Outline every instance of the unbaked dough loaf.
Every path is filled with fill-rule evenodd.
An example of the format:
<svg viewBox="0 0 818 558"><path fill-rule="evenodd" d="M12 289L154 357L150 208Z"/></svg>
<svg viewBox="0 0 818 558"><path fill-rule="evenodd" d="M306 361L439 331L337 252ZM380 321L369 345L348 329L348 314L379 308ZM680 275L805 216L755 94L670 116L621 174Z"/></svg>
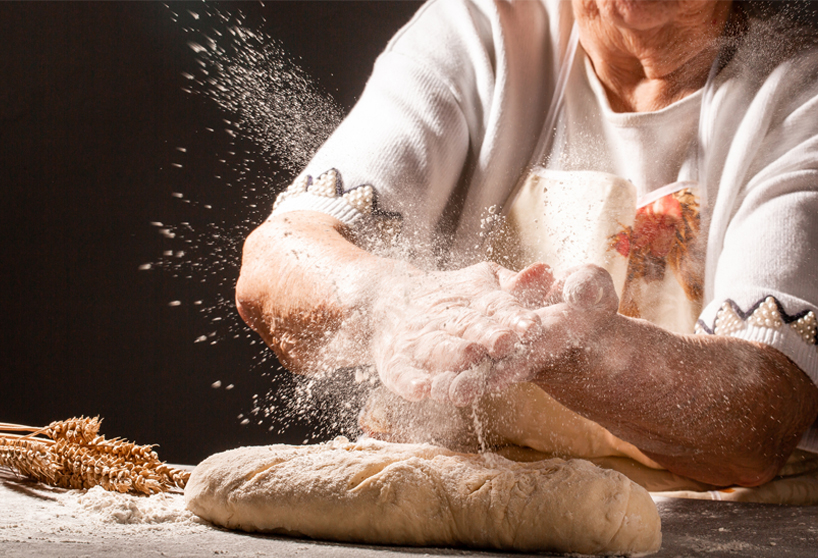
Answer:
<svg viewBox="0 0 818 558"><path fill-rule="evenodd" d="M395 444L371 440L351 443L341 438L333 442L314 446L278 445L240 448L211 456L196 467L184 492L188 509L210 522L233 529L282 533L335 541L420 546L462 546L524 551L549 551L594 554L631 554L657 551L661 543L660 518L648 492L617 472L600 469L586 461L553 459L531 463L516 463L495 455L464 454L425 444Z"/></svg>

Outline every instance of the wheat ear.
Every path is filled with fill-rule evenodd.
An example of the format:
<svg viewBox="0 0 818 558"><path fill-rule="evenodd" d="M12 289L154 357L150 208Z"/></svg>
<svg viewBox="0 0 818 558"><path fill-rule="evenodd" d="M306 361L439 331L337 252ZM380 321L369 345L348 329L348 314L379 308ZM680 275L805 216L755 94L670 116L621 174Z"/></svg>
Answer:
<svg viewBox="0 0 818 558"><path fill-rule="evenodd" d="M142 446L117 438L109 440L99 434L100 417L80 417L61 421L56 421L43 428L30 427L5 423L0 423L0 465L36 481L63 488L90 488L98 485L107 490L149 495L177 488L184 488L190 476L189 472L171 467L160 461L152 446ZM23 435L10 432L30 432Z"/></svg>

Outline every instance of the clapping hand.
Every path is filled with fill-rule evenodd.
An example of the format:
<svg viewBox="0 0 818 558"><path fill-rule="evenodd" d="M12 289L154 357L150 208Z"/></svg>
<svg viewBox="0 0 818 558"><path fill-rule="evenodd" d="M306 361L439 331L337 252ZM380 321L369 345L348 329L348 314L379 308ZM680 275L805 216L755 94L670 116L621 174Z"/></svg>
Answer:
<svg viewBox="0 0 818 558"><path fill-rule="evenodd" d="M484 389L487 373L492 363L509 358L521 345L541 336L541 319L534 309L536 300L544 296L553 279L547 266L539 263L517 274L492 263L481 263L460 270L428 273L418 272L395 278L390 288L379 296L375 305L373 351L378 372L385 386L408 401L415 401L428 397L438 401L466 405L476 398Z"/></svg>
<svg viewBox="0 0 818 558"><path fill-rule="evenodd" d="M413 402L427 397L459 406L468 405L488 389L499 390L517 382L540 381L543 373L570 358L574 351L593 342L594 332L616 313L618 301L610 276L604 269L591 265L577 267L556 280L546 265L536 263L517 274L492 263L483 263L456 271L415 274L395 281L394 287L379 300L378 329L373 344L377 368L384 385L404 398Z"/></svg>

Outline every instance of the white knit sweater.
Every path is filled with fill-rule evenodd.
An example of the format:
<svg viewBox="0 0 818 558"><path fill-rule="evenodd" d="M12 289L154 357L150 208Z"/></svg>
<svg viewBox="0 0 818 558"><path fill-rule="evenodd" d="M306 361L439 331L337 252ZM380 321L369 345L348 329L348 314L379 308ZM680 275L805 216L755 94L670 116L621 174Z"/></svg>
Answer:
<svg viewBox="0 0 818 558"><path fill-rule="evenodd" d="M533 156L554 89L560 61L572 23L570 5L556 0L432 0L394 37L378 60L360 101L287 192L279 196L274 213L303 209L327 211L354 228L368 232L367 224L400 219L401 235L420 252L444 252L459 265L482 259L480 233L488 208L502 206ZM696 332L724 334L766 343L784 352L818 384L815 316L818 311L818 50L803 48L793 56L770 23L752 23L746 38L721 70L713 73L702 93L697 149L680 161L677 178L693 172L705 191L703 213L709 224L706 257L704 307ZM818 450L818 430L813 440L801 444Z"/></svg>

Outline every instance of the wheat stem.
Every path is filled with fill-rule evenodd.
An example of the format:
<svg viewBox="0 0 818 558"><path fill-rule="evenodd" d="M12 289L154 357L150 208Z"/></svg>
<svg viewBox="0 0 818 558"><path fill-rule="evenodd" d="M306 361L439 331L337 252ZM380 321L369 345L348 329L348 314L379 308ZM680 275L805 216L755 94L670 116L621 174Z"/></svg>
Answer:
<svg viewBox="0 0 818 558"><path fill-rule="evenodd" d="M33 431L42 430L42 427L33 427L24 425L9 423L4 423L0 422L0 430L9 431Z"/></svg>

